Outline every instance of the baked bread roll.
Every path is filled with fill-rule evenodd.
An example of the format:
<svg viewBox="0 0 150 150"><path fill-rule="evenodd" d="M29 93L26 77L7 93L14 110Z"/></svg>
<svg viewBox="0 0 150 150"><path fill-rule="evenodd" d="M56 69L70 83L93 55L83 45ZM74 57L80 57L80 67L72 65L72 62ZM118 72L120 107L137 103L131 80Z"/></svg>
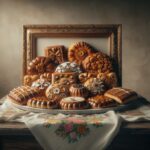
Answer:
<svg viewBox="0 0 150 150"><path fill-rule="evenodd" d="M39 79L34 82L33 81L32 87L39 90L40 91L40 95L43 96L45 96L45 92L46 90L51 84L47 79L41 78Z"/></svg>
<svg viewBox="0 0 150 150"><path fill-rule="evenodd" d="M61 64L56 68L55 72L61 73L70 72L81 73L82 72L81 69L76 63L72 62L73 63L69 62L65 62Z"/></svg>
<svg viewBox="0 0 150 150"><path fill-rule="evenodd" d="M52 81L52 73L44 73L40 75L40 78L44 79L51 83Z"/></svg>
<svg viewBox="0 0 150 150"><path fill-rule="evenodd" d="M110 89L117 86L118 85L116 73L115 72L112 72L108 73L98 73L97 78L102 79L100 80L105 81L103 82L107 85L108 89Z"/></svg>
<svg viewBox="0 0 150 150"><path fill-rule="evenodd" d="M28 86L23 86L15 88L9 92L8 97L15 103L22 105L26 105L28 100L29 99L39 95L39 90L37 89L32 88Z"/></svg>
<svg viewBox="0 0 150 150"><path fill-rule="evenodd" d="M31 86L33 82L37 80L39 77L39 75L25 75L23 81L23 85L27 86Z"/></svg>
<svg viewBox="0 0 150 150"><path fill-rule="evenodd" d="M88 104L86 102L85 98L81 97L65 97L67 98L63 98L60 102L60 105L62 109L69 110L71 110L84 109L88 108Z"/></svg>
<svg viewBox="0 0 150 150"><path fill-rule="evenodd" d="M94 53L85 58L85 61L84 59L82 65L85 72L98 72L102 73L107 72L112 72L113 68L111 60L108 55L105 54L101 52L96 52L98 53Z"/></svg>
<svg viewBox="0 0 150 150"><path fill-rule="evenodd" d="M57 64L54 63L49 57L39 56L37 57L29 63L28 67L27 68L27 73L31 75L37 74L41 74L47 72L54 72L55 68L56 68Z"/></svg>
<svg viewBox="0 0 150 150"><path fill-rule="evenodd" d="M90 46L90 45L85 42L81 41L82 42L78 42L69 47L68 54L68 58L70 62L74 62L80 65L85 58L90 54L91 54L92 50Z"/></svg>
<svg viewBox="0 0 150 150"><path fill-rule="evenodd" d="M117 102L115 101L111 98L107 97L103 95L97 95L93 97L90 97L88 100L88 101L91 106L93 109L102 108L112 107L117 106Z"/></svg>
<svg viewBox="0 0 150 150"><path fill-rule="evenodd" d="M104 94L104 93L107 89L107 88L104 82L101 80L97 78L91 78L87 80L84 84L85 87L90 91L91 95L95 95L99 94L100 95Z"/></svg>
<svg viewBox="0 0 150 150"><path fill-rule="evenodd" d="M80 73L79 76L79 81L82 83L86 82L88 79L92 78L96 78L98 74L99 73L93 73L95 72L92 73L87 72L83 73Z"/></svg>
<svg viewBox="0 0 150 150"><path fill-rule="evenodd" d="M67 61L67 51L63 45L57 45L53 46L49 46L45 48L45 56L50 58L54 63L59 64L63 63L63 62Z"/></svg>
<svg viewBox="0 0 150 150"><path fill-rule="evenodd" d="M82 85L84 84L73 84L70 88L69 90L71 95L71 96L78 97L83 97L87 98L89 93L88 89L87 88Z"/></svg>
<svg viewBox="0 0 150 150"><path fill-rule="evenodd" d="M48 98L47 98L43 96L42 97L40 96L36 97L34 97L28 100L27 105L30 107L38 108L45 109L53 109L58 108L59 105L57 101L53 100L49 101Z"/></svg>
<svg viewBox="0 0 150 150"><path fill-rule="evenodd" d="M124 104L133 100L137 99L138 97L137 93L134 91L129 89L118 87L114 87L116 88L113 88L107 91L107 93L106 91L104 95L115 100L116 101L121 104Z"/></svg>
<svg viewBox="0 0 150 150"><path fill-rule="evenodd" d="M46 91L46 95L49 100L53 100L60 101L62 98L67 97L70 95L69 90L69 86L68 85L58 84L53 84L49 86Z"/></svg>

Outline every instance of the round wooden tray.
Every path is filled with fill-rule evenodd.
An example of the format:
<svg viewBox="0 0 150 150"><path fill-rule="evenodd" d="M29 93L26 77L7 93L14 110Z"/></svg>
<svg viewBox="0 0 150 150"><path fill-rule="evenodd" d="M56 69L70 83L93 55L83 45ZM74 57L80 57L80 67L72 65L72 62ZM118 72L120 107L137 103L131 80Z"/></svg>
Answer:
<svg viewBox="0 0 150 150"><path fill-rule="evenodd" d="M21 105L15 103L10 99L8 99L9 101L12 105L13 106L16 108L27 111L38 113L43 113L56 114L60 113L67 114L95 114L102 113L112 110L117 111L128 108L132 103L132 102L129 103L125 105L120 105L116 107L103 108L99 109L91 109L75 110L71 110L55 109L47 109L35 108L27 106Z"/></svg>

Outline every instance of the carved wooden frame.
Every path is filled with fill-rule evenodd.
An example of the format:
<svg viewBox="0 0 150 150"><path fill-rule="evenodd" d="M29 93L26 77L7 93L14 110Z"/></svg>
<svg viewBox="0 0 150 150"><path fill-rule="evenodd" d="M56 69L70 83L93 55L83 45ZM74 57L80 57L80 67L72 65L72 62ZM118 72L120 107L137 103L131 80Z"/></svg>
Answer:
<svg viewBox="0 0 150 150"><path fill-rule="evenodd" d="M122 59L121 55L122 45L122 25L118 24L114 24L110 25L24 25L23 28L23 76L26 75L27 71L27 66L31 60L35 58L36 57L37 47L37 39L43 37L92 37L103 37L101 38L108 37L110 40L110 53L109 51L110 57L114 60L115 66L115 70L117 74L119 82L119 86L123 85L122 84Z"/></svg>

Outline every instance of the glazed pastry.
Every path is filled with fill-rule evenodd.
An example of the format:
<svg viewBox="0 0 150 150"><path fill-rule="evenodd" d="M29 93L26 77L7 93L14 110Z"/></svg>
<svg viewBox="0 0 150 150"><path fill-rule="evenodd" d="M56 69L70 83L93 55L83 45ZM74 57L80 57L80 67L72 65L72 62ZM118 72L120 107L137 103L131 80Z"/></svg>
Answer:
<svg viewBox="0 0 150 150"><path fill-rule="evenodd" d="M107 86L109 89L117 86L117 77L115 73L116 72L111 72L109 73L99 73L97 76L97 78L99 78L103 81L104 81Z"/></svg>
<svg viewBox="0 0 150 150"><path fill-rule="evenodd" d="M48 98L47 98L43 96L42 97L38 96L39 97L34 97L28 100L27 105L30 107L38 108L45 109L53 109L58 108L59 105L58 102L53 100L49 101Z"/></svg>
<svg viewBox="0 0 150 150"><path fill-rule="evenodd" d="M82 64L83 68L86 72L101 72L99 73L103 72L101 73L108 72L112 72L113 69L111 60L110 60L109 56L108 56L105 54L101 52L96 52L98 53L94 53L85 58L85 59Z"/></svg>
<svg viewBox="0 0 150 150"><path fill-rule="evenodd" d="M39 56L37 57L29 63L28 67L27 68L27 73L31 75L37 74L41 74L47 72L54 72L55 69L57 64L56 64L53 62L52 61L50 58L41 56Z"/></svg>
<svg viewBox="0 0 150 150"><path fill-rule="evenodd" d="M63 45L59 45L55 46L50 46L45 49L45 56L51 58L51 60L57 64L60 64L66 61L67 59L67 51Z"/></svg>
<svg viewBox="0 0 150 150"><path fill-rule="evenodd" d="M37 89L32 88L28 86L23 86L15 88L11 91L10 92L8 95L9 98L14 102L21 105L26 105L28 100L29 99L31 98L39 95L39 90Z"/></svg>
<svg viewBox="0 0 150 150"><path fill-rule="evenodd" d="M40 91L40 95L43 96L45 95L45 92L46 90L51 84L47 79L41 78L39 79L34 82L33 81L32 87L38 89Z"/></svg>
<svg viewBox="0 0 150 150"><path fill-rule="evenodd" d="M118 87L114 88L113 88L107 91L104 95L115 100L116 101L121 104L123 104L135 99L139 97L138 96L136 92L132 90L124 88Z"/></svg>
<svg viewBox="0 0 150 150"><path fill-rule="evenodd" d="M71 96L82 97L86 97L84 98L88 97L89 92L88 89L81 84L73 84L70 88L69 90L71 95Z"/></svg>
<svg viewBox="0 0 150 150"><path fill-rule="evenodd" d="M92 78L96 78L97 77L97 73L92 73L87 72L83 73L80 73L79 76L79 81L82 83L86 82L88 79Z"/></svg>
<svg viewBox="0 0 150 150"><path fill-rule="evenodd" d="M40 78L42 78L46 80L51 83L52 81L52 73L44 73L40 75Z"/></svg>
<svg viewBox="0 0 150 150"><path fill-rule="evenodd" d="M85 58L90 54L91 54L92 51L90 45L85 42L81 42L83 41L79 42L78 42L74 44L71 46L70 47L68 51L68 58L70 62L75 62L80 65Z"/></svg>
<svg viewBox="0 0 150 150"><path fill-rule="evenodd" d="M39 78L39 75L25 75L24 77L23 84L26 86L31 86L33 82Z"/></svg>
<svg viewBox="0 0 150 150"><path fill-rule="evenodd" d="M89 90L92 95L97 95L97 94L101 95L106 91L106 87L105 83L101 80L97 78L91 78L87 80L84 84L85 87Z"/></svg>
<svg viewBox="0 0 150 150"><path fill-rule="evenodd" d="M61 84L63 85L59 84L53 84L49 86L46 91L46 95L49 100L53 100L60 101L61 99L70 95L69 91L69 87L70 86L66 85Z"/></svg>
<svg viewBox="0 0 150 150"><path fill-rule="evenodd" d="M78 79L78 74L73 72L68 72L70 73L53 73L52 76L52 84L60 84L58 83L63 84L70 85L76 83Z"/></svg>
<svg viewBox="0 0 150 150"><path fill-rule="evenodd" d="M90 97L88 100L88 101L92 108L94 109L101 108L112 107L117 106L117 102L115 101L111 98L101 95L97 95L93 97Z"/></svg>
<svg viewBox="0 0 150 150"><path fill-rule="evenodd" d="M72 62L73 63L69 62L65 62L61 64L56 68L55 72L63 73L68 72L70 72L81 73L81 69L80 68L76 63Z"/></svg>
<svg viewBox="0 0 150 150"><path fill-rule="evenodd" d="M88 105L85 99L86 98L80 97L68 97L64 98L60 101L60 105L62 109L69 110L83 109L88 108Z"/></svg>

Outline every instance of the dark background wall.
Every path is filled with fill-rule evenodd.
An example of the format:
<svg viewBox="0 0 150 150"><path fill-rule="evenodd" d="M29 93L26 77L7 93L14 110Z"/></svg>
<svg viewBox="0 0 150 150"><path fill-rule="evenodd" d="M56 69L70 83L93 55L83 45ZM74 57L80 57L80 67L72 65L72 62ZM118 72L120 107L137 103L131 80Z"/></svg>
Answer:
<svg viewBox="0 0 150 150"><path fill-rule="evenodd" d="M21 84L21 79L23 39L23 24L122 24L123 28L122 46L123 64L123 86L134 89L144 96L150 99L150 33L150 2L145 0L48 0L0 0L0 97L8 93L12 88Z"/></svg>

